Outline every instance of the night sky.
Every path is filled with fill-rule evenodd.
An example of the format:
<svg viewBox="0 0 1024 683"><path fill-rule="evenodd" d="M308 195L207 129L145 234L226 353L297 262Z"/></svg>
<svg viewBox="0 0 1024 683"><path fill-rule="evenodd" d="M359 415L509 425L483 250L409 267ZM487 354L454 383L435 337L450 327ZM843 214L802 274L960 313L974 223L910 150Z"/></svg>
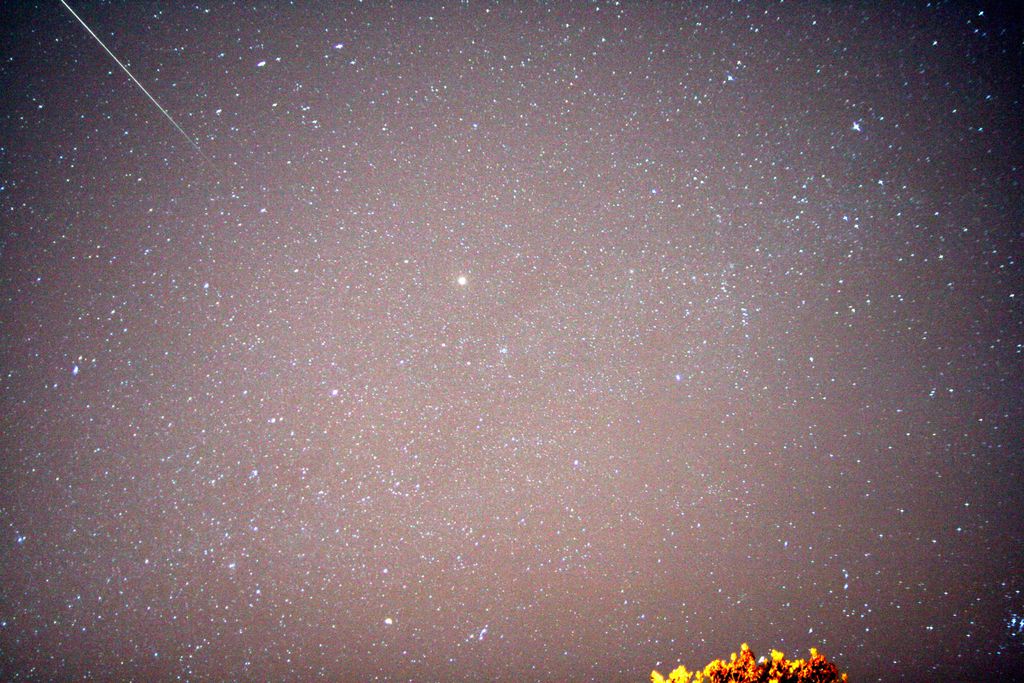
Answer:
<svg viewBox="0 0 1024 683"><path fill-rule="evenodd" d="M2 680L646 681L651 668L698 667L748 642L759 656L774 646L798 657L817 646L855 680L976 680L980 671L1024 675L1024 278L1023 22L996 4L834 2L582 3L80 2L71 5L198 145L198 152L59 2L4 2L0 14L0 671Z"/></svg>

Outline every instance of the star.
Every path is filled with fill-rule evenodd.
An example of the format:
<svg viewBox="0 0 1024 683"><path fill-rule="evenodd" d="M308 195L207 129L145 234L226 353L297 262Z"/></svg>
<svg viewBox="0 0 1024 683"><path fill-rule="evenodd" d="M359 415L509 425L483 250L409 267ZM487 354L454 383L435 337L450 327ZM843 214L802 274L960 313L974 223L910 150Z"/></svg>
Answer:
<svg viewBox="0 0 1024 683"><path fill-rule="evenodd" d="M19 22L0 22L0 44L39 59L4 61L0 195L3 235L4 456L0 458L3 679L138 679L157 667L163 678L338 680L645 680L659 658L698 666L747 640L802 651L821 645L855 681L896 666L907 680L1009 680L1024 664L1024 528L1011 500L1019 488L1022 292L1012 274L1020 248L1012 203L1023 158L1016 129L1020 27L999 13L863 3L854 12L817 3L779 3L738 13L724 3L567 3L556 8L465 2L319 3L316 12L279 2L270 11L244 3L164 3L158 12L70 0L56 9L19 4ZM970 567L969 591L952 567Z"/></svg>

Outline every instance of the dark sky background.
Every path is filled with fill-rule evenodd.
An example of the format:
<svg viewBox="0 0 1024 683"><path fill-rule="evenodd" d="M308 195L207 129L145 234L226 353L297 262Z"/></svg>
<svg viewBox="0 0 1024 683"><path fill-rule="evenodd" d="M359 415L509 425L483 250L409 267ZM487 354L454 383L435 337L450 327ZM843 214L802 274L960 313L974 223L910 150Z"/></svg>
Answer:
<svg viewBox="0 0 1024 683"><path fill-rule="evenodd" d="M1024 675L1022 196L1022 21L994 4L834 2L736 3L232 3L79 2L72 5L202 149L203 159L58 2L4 2L0 46L0 678L120 680L645 681L652 667L700 666L749 642L758 655L773 646L799 656L815 645L858 681L973 679L980 671Z"/></svg>

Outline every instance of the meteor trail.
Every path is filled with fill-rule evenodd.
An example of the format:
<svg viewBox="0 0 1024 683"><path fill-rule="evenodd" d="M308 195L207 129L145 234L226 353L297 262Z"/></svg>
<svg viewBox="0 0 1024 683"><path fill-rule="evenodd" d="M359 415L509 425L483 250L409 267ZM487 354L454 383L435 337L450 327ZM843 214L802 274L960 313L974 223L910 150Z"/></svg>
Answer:
<svg viewBox="0 0 1024 683"><path fill-rule="evenodd" d="M149 92L134 76L128 69L68 4L65 0L60 0L61 3L100 45L152 102L176 129L187 139L190 144L205 160L209 161L198 144L173 118L170 114Z"/></svg>

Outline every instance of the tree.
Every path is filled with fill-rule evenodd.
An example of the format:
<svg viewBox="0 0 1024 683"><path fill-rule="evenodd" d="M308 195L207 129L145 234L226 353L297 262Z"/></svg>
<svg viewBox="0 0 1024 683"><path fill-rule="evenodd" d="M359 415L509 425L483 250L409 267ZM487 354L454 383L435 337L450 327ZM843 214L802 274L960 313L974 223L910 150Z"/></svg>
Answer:
<svg viewBox="0 0 1024 683"><path fill-rule="evenodd" d="M839 673L837 665L829 661L814 648L810 649L810 657L806 659L787 660L782 651L772 650L770 660L757 660L747 644L742 643L739 655L732 653L729 661L718 659L707 664L702 671L689 672L684 665L674 669L666 680L657 670L651 672L651 683L845 683L848 675Z"/></svg>

